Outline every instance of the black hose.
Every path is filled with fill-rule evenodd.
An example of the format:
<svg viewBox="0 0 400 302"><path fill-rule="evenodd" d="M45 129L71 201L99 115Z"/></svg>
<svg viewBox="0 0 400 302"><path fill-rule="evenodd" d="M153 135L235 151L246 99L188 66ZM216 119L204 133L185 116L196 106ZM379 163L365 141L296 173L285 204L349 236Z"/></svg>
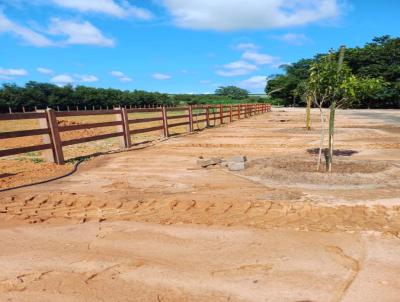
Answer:
<svg viewBox="0 0 400 302"><path fill-rule="evenodd" d="M21 185L19 186L2 189L0 189L0 193L4 192L28 187L47 183L61 179L70 176L76 172L78 168L79 165L87 159L85 158L86 159L81 159L77 161L74 165L73 169L69 172L63 175L53 178L41 181L28 184ZM144 149L155 145L154 143L152 144L147 146L122 150L114 151L103 153L101 155L120 153L128 151ZM215 112L215 108L211 108L213 109L214 119L214 125L212 126L215 126L215 120L216 116ZM162 139L158 141L162 141L166 139Z"/></svg>
<svg viewBox="0 0 400 302"><path fill-rule="evenodd" d="M67 173L63 175L59 176L49 179L32 183L21 185L19 186L2 189L0 189L0 193L4 192L28 187L47 183L61 179L70 176L76 172L80 164L88 159L89 158L84 158L79 160L78 160L74 165L72 170ZM133 148L129 149L112 151L99 154L99 155L103 155L120 153L133 150L138 150L150 147L155 145L156 144L152 144L147 146L137 148Z"/></svg>
<svg viewBox="0 0 400 302"><path fill-rule="evenodd" d="M48 183L53 181L61 179L69 176L73 174L77 171L78 166L85 160L83 158L75 163L73 169L69 172L63 175L53 178L41 181L28 184L21 185L19 186L2 189L0 189L0 193L17 189L28 187L36 185Z"/></svg>

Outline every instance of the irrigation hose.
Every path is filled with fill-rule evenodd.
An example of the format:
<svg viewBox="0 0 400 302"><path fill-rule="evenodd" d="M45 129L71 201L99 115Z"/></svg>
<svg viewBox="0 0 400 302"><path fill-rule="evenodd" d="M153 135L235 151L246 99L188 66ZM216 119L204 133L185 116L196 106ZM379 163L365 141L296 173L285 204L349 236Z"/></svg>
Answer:
<svg viewBox="0 0 400 302"><path fill-rule="evenodd" d="M63 175L48 179L41 181L36 182L8 188L2 189L0 189L0 193L18 189L29 187L33 186L47 183L61 179L65 178L74 174L78 169L79 165L85 161L87 160L85 159L79 159L74 165L71 171ZM132 148L101 153L100 155L116 154L119 153L130 151L139 150L151 147L155 145L155 143L152 144L137 148ZM216 108L212 107L213 120L213 124L212 127L214 127L216 123L216 114L215 109ZM199 126L198 117L199 113L197 111L196 118L197 129L200 130ZM157 140L158 142L163 141L168 139L166 137L165 139Z"/></svg>
<svg viewBox="0 0 400 302"><path fill-rule="evenodd" d="M62 179L72 175L77 171L80 164L87 160L87 158L83 159L81 159L76 162L73 167L72 170L67 173L63 175L48 179L41 181L36 182L8 188L2 189L0 189L0 193L4 192L33 186L47 183ZM154 142L153 144L142 147L136 148L132 148L107 152L102 153L99 155L107 155L120 153L130 151L139 150L154 146L155 144ZM164 140L160 140L158 141L162 141Z"/></svg>
<svg viewBox="0 0 400 302"><path fill-rule="evenodd" d="M37 185L48 183L53 181L61 179L69 176L73 174L77 171L78 167L84 160L85 159L81 159L74 164L73 169L69 172L63 175L59 176L49 179L37 182L21 185L14 187L7 188L3 189L0 189L0 193L3 192L14 190L18 189L32 186Z"/></svg>

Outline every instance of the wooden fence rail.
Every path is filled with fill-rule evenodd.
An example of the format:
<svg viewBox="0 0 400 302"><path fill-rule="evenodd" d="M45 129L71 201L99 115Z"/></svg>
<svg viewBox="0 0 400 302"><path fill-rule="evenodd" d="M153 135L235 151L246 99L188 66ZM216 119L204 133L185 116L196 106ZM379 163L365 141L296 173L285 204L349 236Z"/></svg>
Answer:
<svg viewBox="0 0 400 302"><path fill-rule="evenodd" d="M131 139L131 135L163 130L163 137L169 137L171 128L182 126L188 126L190 132L195 131L195 124L199 130L199 123L205 123L205 127L209 127L217 125L217 123L222 124L236 120L271 111L271 104L239 104L237 105L210 105L179 107L137 108L128 109L124 108L109 110L77 111L55 111L49 108L42 112L19 113L7 114L0 114L0 121L15 121L27 119L34 119L41 120L45 125L43 129L22 130L18 131L0 132L0 141L3 139L18 138L39 135L47 135L49 139L45 140L42 144L37 145L0 150L0 157L9 156L24 153L49 149L52 151L52 158L55 163L60 164L64 164L64 160L63 147L83 143L122 136L125 148L129 148L132 146ZM62 126L58 124L57 118L64 117L89 116L94 115L113 115L117 117L115 121L93 123ZM116 126L118 130L112 133L98 135L67 140L62 140L60 133L70 131L107 127ZM137 118L129 119L129 113L159 113L158 117ZM158 122L162 124L158 126L144 126L140 127L141 123ZM131 125L139 127L131 130ZM184 119L185 121L178 121Z"/></svg>

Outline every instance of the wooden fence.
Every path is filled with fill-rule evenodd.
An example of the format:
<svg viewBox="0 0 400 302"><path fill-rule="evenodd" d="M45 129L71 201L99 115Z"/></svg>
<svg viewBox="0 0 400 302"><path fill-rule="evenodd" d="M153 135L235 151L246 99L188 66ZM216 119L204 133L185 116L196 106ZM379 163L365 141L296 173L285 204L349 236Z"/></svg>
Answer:
<svg viewBox="0 0 400 302"><path fill-rule="evenodd" d="M173 107L145 108L136 108L132 109L120 108L109 110L79 111L55 111L52 109L47 109L42 112L0 114L0 121L15 121L29 119L39 119L45 127L41 129L24 130L7 132L0 132L0 142L2 139L19 138L40 135L46 135L47 139L41 144L37 145L0 150L0 157L9 156L24 153L49 149L52 150L52 158L55 163L60 164L64 164L64 160L63 147L88 142L110 138L119 137L123 138L123 147L128 148L132 147L131 136L136 134L157 131L162 131L165 138L169 137L171 128L187 125L190 133L195 131L194 126L199 123L204 123L209 127L267 112L271 110L270 104L238 104L236 105L216 105ZM116 121L62 126L58 124L57 118L64 117L87 116L92 116L95 115L116 115ZM118 130L112 133L98 135L67 140L62 140L60 133L70 131L106 127L115 126ZM129 119L129 113L159 113L159 116L143 118ZM140 128L140 124L145 123L154 122L159 121L162 125L144 128ZM184 114L174 115L168 114L175 111L179 113L184 112ZM131 129L134 123L139 128ZM186 121L175 122L177 119Z"/></svg>

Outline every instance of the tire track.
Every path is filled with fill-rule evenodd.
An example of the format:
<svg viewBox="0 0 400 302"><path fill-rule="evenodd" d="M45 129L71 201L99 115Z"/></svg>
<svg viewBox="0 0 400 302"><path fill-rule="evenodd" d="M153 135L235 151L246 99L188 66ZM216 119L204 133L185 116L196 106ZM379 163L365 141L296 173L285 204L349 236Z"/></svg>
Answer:
<svg viewBox="0 0 400 302"><path fill-rule="evenodd" d="M163 224L186 223L205 224L209 225L250 226L261 228L274 228L279 227L303 230L310 230L330 232L341 231L357 231L368 230L381 232L400 236L400 206L386 207L379 205L369 207L360 205L350 206L325 206L309 202L288 203L271 201L251 201L245 202L224 200L218 201L181 200L176 198L166 198L162 200L124 199L114 200L110 198L106 201L97 197L72 193L33 194L15 195L5 201L0 208L0 218L4 218L4 221L16 220L22 223L39 223L49 221L70 221L74 223L79 223L98 219L144 221Z"/></svg>

